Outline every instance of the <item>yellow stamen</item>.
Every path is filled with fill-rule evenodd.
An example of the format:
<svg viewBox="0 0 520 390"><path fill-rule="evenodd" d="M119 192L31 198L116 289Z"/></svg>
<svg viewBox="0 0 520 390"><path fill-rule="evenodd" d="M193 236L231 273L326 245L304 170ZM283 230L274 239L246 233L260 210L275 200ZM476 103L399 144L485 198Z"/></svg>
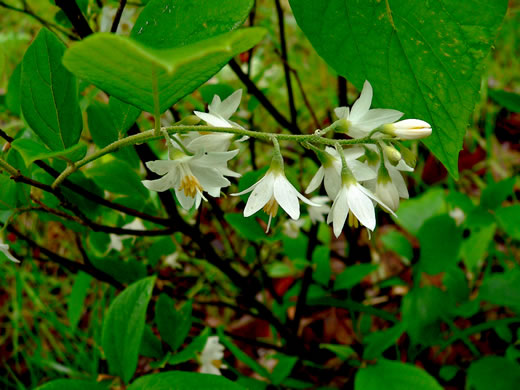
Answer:
<svg viewBox="0 0 520 390"><path fill-rule="evenodd" d="M182 177L181 184L180 183L179 191L183 191L185 195L185 196L194 198L198 192L202 192L204 190L203 189L198 180L195 176L191 175L186 175Z"/></svg>
<svg viewBox="0 0 520 390"><path fill-rule="evenodd" d="M274 197L271 197L271 198L266 204L263 209L265 213L266 213L271 217L272 217L276 216L278 208L278 204Z"/></svg>
<svg viewBox="0 0 520 390"><path fill-rule="evenodd" d="M350 227L358 228L359 224L357 219L355 216L351 211L348 215L348 223Z"/></svg>

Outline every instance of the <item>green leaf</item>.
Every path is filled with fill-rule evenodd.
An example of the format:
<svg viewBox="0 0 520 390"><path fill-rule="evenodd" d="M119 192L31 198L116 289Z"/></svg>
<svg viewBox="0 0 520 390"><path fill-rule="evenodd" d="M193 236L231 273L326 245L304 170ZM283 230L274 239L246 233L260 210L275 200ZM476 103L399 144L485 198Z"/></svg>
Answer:
<svg viewBox="0 0 520 390"><path fill-rule="evenodd" d="M256 221L254 218L246 218L240 213L226 213L224 217L225 219L237 233L238 235L247 240L252 241L258 241L266 239L268 237L264 231Z"/></svg>
<svg viewBox="0 0 520 390"><path fill-rule="evenodd" d="M354 355L357 353L352 348L346 345L330 344L320 344L319 347L323 349L326 349L334 353L339 358L342 360L345 360Z"/></svg>
<svg viewBox="0 0 520 390"><path fill-rule="evenodd" d="M156 304L155 315L155 320L158 326L159 332L163 340L170 346L173 351L176 351L182 344L190 331L192 323L192 302L190 301L186 302L180 310L175 309L173 300L164 294L161 294Z"/></svg>
<svg viewBox="0 0 520 390"><path fill-rule="evenodd" d="M511 237L516 240L520 240L520 224L517 222L520 221L520 204L516 204L511 206L501 208L496 211L496 216L498 220L500 227Z"/></svg>
<svg viewBox="0 0 520 390"><path fill-rule="evenodd" d="M359 283L368 275L374 271L378 269L379 265L375 264L358 264L360 265L349 266L340 274L337 277L334 284L334 290L349 289L353 287Z"/></svg>
<svg viewBox="0 0 520 390"><path fill-rule="evenodd" d="M24 161L27 166L31 165L36 160L42 160L52 158L61 158L73 161L77 161L81 159L86 155L87 147L84 143L78 143L66 149L55 151L51 151L42 144L33 139L25 138L18 138L11 143L12 147L20 153Z"/></svg>
<svg viewBox="0 0 520 390"><path fill-rule="evenodd" d="M329 281L331 277L330 252L330 248L323 246L317 246L312 255L312 263L316 267L313 273L313 279L317 282L323 285L327 286Z"/></svg>
<svg viewBox="0 0 520 390"><path fill-rule="evenodd" d="M469 119L479 93L483 64L507 9L508 0L483 1L479 0L456 1L402 0L332 0L326 1L304 0L290 0L296 20L318 53L337 72L360 88L367 79L373 86L376 105L383 108L393 108L404 112L408 118L422 119L432 124L433 134L424 142L446 167L453 177L458 178L457 159Z"/></svg>
<svg viewBox="0 0 520 390"><path fill-rule="evenodd" d="M483 282L479 291L479 299L490 303L511 308L516 312L520 314L520 269L517 267L502 273L496 273L489 276Z"/></svg>
<svg viewBox="0 0 520 390"><path fill-rule="evenodd" d="M205 345L210 334L210 329L206 328L185 348L180 351L169 358L167 362L171 365L174 365L182 363L192 359L196 357L196 354L202 351Z"/></svg>
<svg viewBox="0 0 520 390"><path fill-rule="evenodd" d="M146 265L135 258L131 258L125 261L117 257L108 257L98 258L92 257L91 261L96 268L101 270L115 278L118 281L125 284L132 283L146 276ZM106 233L100 233L98 236L91 233L91 237L93 236L99 239L107 238ZM106 247L109 243L104 241L105 247L101 249L106 252Z"/></svg>
<svg viewBox="0 0 520 390"><path fill-rule="evenodd" d="M110 372L120 376L126 384L129 382L137 367L138 355L145 326L146 314L147 307L151 297L153 288L155 281L155 275L141 280L129 286L119 295L115 299L110 306L103 325L102 342L102 346L109 364Z"/></svg>
<svg viewBox="0 0 520 390"><path fill-rule="evenodd" d="M498 356L487 356L477 361L472 363L468 370L467 383L467 388L473 390L517 390L520 382L520 365L506 358Z"/></svg>
<svg viewBox="0 0 520 390"><path fill-rule="evenodd" d="M298 357L293 356L289 356L278 354L273 357L279 360L278 361L271 374L271 381L274 385L278 385L284 381L291 373L291 372L298 360Z"/></svg>
<svg viewBox="0 0 520 390"><path fill-rule="evenodd" d="M131 37L143 44L156 48L170 48L183 46L228 32L239 27L248 16L253 4L253 0L192 0L188 1L176 0L151 0L142 11L132 30Z"/></svg>
<svg viewBox="0 0 520 390"><path fill-rule="evenodd" d="M495 220L490 213L479 206L473 209L467 216L465 224L465 228L469 230L469 236L466 237L462 243L460 254L466 266L471 270L481 265L487 253L489 247L493 240L495 234L496 228Z"/></svg>
<svg viewBox="0 0 520 390"><path fill-rule="evenodd" d="M110 112L112 119L113 124L117 134L124 135L128 130L135 122L138 118L141 113L141 110L129 104L123 102L115 97L111 96L109 100L109 106Z"/></svg>
<svg viewBox="0 0 520 390"><path fill-rule="evenodd" d="M386 248L396 253L408 261L412 260L413 254L413 249L411 245L409 240L401 233L397 231L389 231L382 236L381 239Z"/></svg>
<svg viewBox="0 0 520 390"><path fill-rule="evenodd" d="M488 92L489 96L496 102L511 112L520 113L520 94L519 94L502 90L489 89Z"/></svg>
<svg viewBox="0 0 520 390"><path fill-rule="evenodd" d="M356 373L354 388L356 390L379 390L383 389L388 390L442 390L442 387L438 384L436 380L425 371L412 365L393 361L383 360L374 365L362 368Z"/></svg>
<svg viewBox="0 0 520 390"><path fill-rule="evenodd" d="M22 62L21 81L21 108L24 118L30 127L43 141L52 150L61 150L69 148L78 142L82 129L83 121L78 101L77 80L62 64L62 57L65 51L65 46L55 35L43 27L26 52Z"/></svg>
<svg viewBox="0 0 520 390"><path fill-rule="evenodd" d="M107 390L108 386L98 382L82 380L72 379L59 379L47 383L43 385L36 388L35 390Z"/></svg>
<svg viewBox="0 0 520 390"><path fill-rule="evenodd" d="M68 297L67 302L67 316L69 320L69 326L72 328L76 328L79 321L82 313L85 308L84 304L92 279L90 275L83 272L79 272L74 278L74 282L71 293Z"/></svg>
<svg viewBox="0 0 520 390"><path fill-rule="evenodd" d="M100 187L107 191L114 193L128 195L130 196L139 193L143 198L147 198L149 196L148 191L142 184L140 178L134 170L125 162L118 160L112 160L108 162L91 168L84 173L90 178Z"/></svg>
<svg viewBox="0 0 520 390"><path fill-rule="evenodd" d="M139 378L128 387L128 390L184 390L188 389L207 390L246 390L243 387L221 376L189 372L174 371L147 375Z"/></svg>
<svg viewBox="0 0 520 390"><path fill-rule="evenodd" d="M426 221L419 231L418 236L420 244L420 258L419 262L421 270L429 274L437 274L441 272L446 271L453 265L457 263L458 259L459 250L462 238L462 231L456 227L455 221L448 215L444 215L436 216Z"/></svg>
<svg viewBox="0 0 520 390"><path fill-rule="evenodd" d="M398 218L395 219L396 223L400 225L410 233L416 236L424 222L433 216L445 213L447 210L444 190L440 188L433 188L419 196L402 202L396 214Z"/></svg>
<svg viewBox="0 0 520 390"><path fill-rule="evenodd" d="M20 92L21 76L22 63L20 62L16 67L12 73L9 79L5 101L6 106L14 115L20 116L21 110Z"/></svg>
<svg viewBox="0 0 520 390"><path fill-rule="evenodd" d="M373 332L369 334L364 338L364 342L366 346L363 352L363 358L367 360L375 359L392 346L394 346L403 333L405 328L403 323L399 323L394 326L388 329L381 331Z"/></svg>
<svg viewBox="0 0 520 390"><path fill-rule="evenodd" d="M486 187L482 192L480 203L481 207L485 209L489 209L493 210L501 206L501 205L508 197L513 195L514 191L514 186L517 179L516 177L512 177L496 183L489 183Z"/></svg>
<svg viewBox="0 0 520 390"><path fill-rule="evenodd" d="M170 49L156 49L145 46L130 38L106 33L95 34L76 44L67 50L63 59L64 65L79 77L90 82L114 97L148 112L154 112L154 84L157 84L160 111L163 112L179 100L196 89L216 73L234 56L252 47L262 39L265 32L260 28L249 28L224 34L182 47Z"/></svg>
<svg viewBox="0 0 520 390"><path fill-rule="evenodd" d="M164 354L161 341L156 336L149 326L145 326L145 327L140 347L139 354L143 356L158 359L163 358Z"/></svg>

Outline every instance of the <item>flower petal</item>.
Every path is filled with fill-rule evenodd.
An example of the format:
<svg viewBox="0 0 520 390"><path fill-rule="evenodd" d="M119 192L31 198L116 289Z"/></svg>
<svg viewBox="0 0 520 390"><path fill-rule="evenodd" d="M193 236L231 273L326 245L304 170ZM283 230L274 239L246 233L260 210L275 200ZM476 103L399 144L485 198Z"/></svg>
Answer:
<svg viewBox="0 0 520 390"><path fill-rule="evenodd" d="M366 181L371 180L376 178L377 176L376 172L366 164L356 160L347 161L347 165L348 165L357 181Z"/></svg>
<svg viewBox="0 0 520 390"><path fill-rule="evenodd" d="M183 191L179 191L178 189L175 189L175 193L178 200L181 206L186 210L190 210L193 206L195 203L196 198L186 196Z"/></svg>
<svg viewBox="0 0 520 390"><path fill-rule="evenodd" d="M164 175L175 169L178 164L178 162L169 160L156 160L154 161L150 161L146 162L146 167L151 171L159 175Z"/></svg>
<svg viewBox="0 0 520 390"><path fill-rule="evenodd" d="M325 190L330 199L335 199L341 187L341 176L336 167L337 166L333 166L328 168L325 168L324 183Z"/></svg>
<svg viewBox="0 0 520 390"><path fill-rule="evenodd" d="M397 218L397 216L391 208L387 205L376 195L372 192L366 188L360 185L357 188L367 196L375 201L384 209L393 216Z"/></svg>
<svg viewBox="0 0 520 390"><path fill-rule="evenodd" d="M338 118L339 119L349 119L349 115L350 111L349 107L339 107L334 109L335 114Z"/></svg>
<svg viewBox="0 0 520 390"><path fill-rule="evenodd" d="M365 81L363 88L359 97L353 105L350 114L349 120L354 123L358 122L368 111L372 102L373 92L372 88L369 82Z"/></svg>
<svg viewBox="0 0 520 390"><path fill-rule="evenodd" d="M198 117L203 120L208 124L212 126L217 127L231 128L233 126L229 123L223 118L219 116L207 113L196 111L194 111L194 114Z"/></svg>
<svg viewBox="0 0 520 390"><path fill-rule="evenodd" d="M268 201L270 200L273 195L273 191L274 177L272 174L267 174L262 180L258 182L248 200L245 207L244 212L244 216L247 217L251 216L265 206Z"/></svg>
<svg viewBox="0 0 520 390"><path fill-rule="evenodd" d="M376 223L374 206L372 202L365 192L361 190L362 186L357 183L352 185L348 186L347 200L350 208L353 213L359 221L359 222L365 226L370 230L374 230Z"/></svg>
<svg viewBox="0 0 520 390"><path fill-rule="evenodd" d="M305 191L306 195L307 194L317 189L320 185L323 180L324 176L324 170L323 166L320 166L320 167L316 173L311 180L311 181Z"/></svg>
<svg viewBox="0 0 520 390"><path fill-rule="evenodd" d="M392 123L396 121L401 118L404 114L399 111L391 109L371 109L361 118L362 122L357 125L363 127L366 131L370 131L384 124Z"/></svg>
<svg viewBox="0 0 520 390"><path fill-rule="evenodd" d="M150 190L158 192L162 192L176 187L178 182L178 178L175 172L170 172L161 178L154 180L143 180L142 183L144 186Z"/></svg>
<svg viewBox="0 0 520 390"><path fill-rule="evenodd" d="M293 219L298 219L300 214L300 210L298 198L297 196L298 192L294 187L287 179L284 175L280 174L275 177L274 186L274 196L276 200L284 211Z"/></svg>
<svg viewBox="0 0 520 390"><path fill-rule="evenodd" d="M402 175L397 169L391 166L387 166L388 172L393 184L396 188L398 192L400 198L408 199L409 195L406 184Z"/></svg>
<svg viewBox="0 0 520 390"><path fill-rule="evenodd" d="M335 199L328 217L327 223L333 222L333 230L336 237L339 237L342 231L349 212L349 207L346 188L342 187Z"/></svg>
<svg viewBox="0 0 520 390"><path fill-rule="evenodd" d="M219 173L217 169L209 168L203 168L196 166L190 166L191 170L195 177L197 178L204 189L212 187L228 187L231 183Z"/></svg>
<svg viewBox="0 0 520 390"><path fill-rule="evenodd" d="M260 179L260 180L241 192L229 194L232 196L239 196L243 195L252 191L266 179L267 175L266 175Z"/></svg>
<svg viewBox="0 0 520 390"><path fill-rule="evenodd" d="M222 102L214 112L213 111L211 106L209 109L210 113L213 113L220 115L223 119L229 119L237 110L240 104L241 99L242 95L242 89L239 89L232 94Z"/></svg>

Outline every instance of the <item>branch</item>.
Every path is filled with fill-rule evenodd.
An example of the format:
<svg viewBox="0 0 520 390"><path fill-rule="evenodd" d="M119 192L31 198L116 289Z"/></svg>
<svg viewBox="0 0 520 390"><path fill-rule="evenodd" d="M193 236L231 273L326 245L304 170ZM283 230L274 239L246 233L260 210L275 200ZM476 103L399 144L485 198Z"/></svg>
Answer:
<svg viewBox="0 0 520 390"><path fill-rule="evenodd" d="M56 0L55 2L58 7L61 8L69 20L80 37L84 38L90 35L94 33L78 6L75 0Z"/></svg>
<svg viewBox="0 0 520 390"><path fill-rule="evenodd" d="M292 124L296 129L297 125L297 111L295 105L292 84L289 65L288 64L288 58L286 41L285 32L285 28L283 10L281 6L280 0L275 0L276 10L277 8L278 23L280 36L281 52L281 56L283 65L288 96L288 100Z"/></svg>
<svg viewBox="0 0 520 390"><path fill-rule="evenodd" d="M347 95L347 80L342 76L338 76L337 80L338 82L338 103L339 107L343 107L348 106Z"/></svg>
<svg viewBox="0 0 520 390"><path fill-rule="evenodd" d="M119 6L114 17L110 32L115 33L116 33L122 16L125 7L127 2L127 0L120 0Z"/></svg>

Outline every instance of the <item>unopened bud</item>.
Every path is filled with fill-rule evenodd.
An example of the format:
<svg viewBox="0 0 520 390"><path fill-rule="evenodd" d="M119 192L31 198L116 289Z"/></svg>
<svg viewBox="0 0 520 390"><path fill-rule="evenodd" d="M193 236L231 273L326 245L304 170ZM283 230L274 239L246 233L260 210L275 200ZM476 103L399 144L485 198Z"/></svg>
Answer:
<svg viewBox="0 0 520 390"><path fill-rule="evenodd" d="M383 144L382 146L383 150L384 153L390 163L394 166L398 164L402 157L400 152L394 147L390 145Z"/></svg>
<svg viewBox="0 0 520 390"><path fill-rule="evenodd" d="M383 133L402 139L419 139L427 137L431 134L432 130L430 124L424 121L415 119L409 119L394 123L385 125L381 127Z"/></svg>
<svg viewBox="0 0 520 390"><path fill-rule="evenodd" d="M334 128L336 132L343 133L347 133L350 127L350 122L347 120L343 118L335 122L335 126Z"/></svg>
<svg viewBox="0 0 520 390"><path fill-rule="evenodd" d="M400 145L400 151L402 158L409 167L414 168L415 168L416 164L416 157L414 153L406 147L402 145Z"/></svg>
<svg viewBox="0 0 520 390"><path fill-rule="evenodd" d="M201 119L194 115L190 115L184 118L180 121L174 124L177 125L192 126L196 125L200 123Z"/></svg>

